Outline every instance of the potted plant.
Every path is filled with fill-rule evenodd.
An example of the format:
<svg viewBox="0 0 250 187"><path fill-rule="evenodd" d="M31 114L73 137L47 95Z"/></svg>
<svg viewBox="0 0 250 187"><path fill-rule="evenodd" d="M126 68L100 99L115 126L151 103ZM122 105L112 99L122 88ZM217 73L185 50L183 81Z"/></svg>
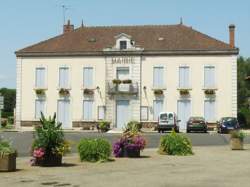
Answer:
<svg viewBox="0 0 250 187"><path fill-rule="evenodd" d="M144 137L139 133L141 125L140 126L139 122L132 121L128 123L123 134L120 139L117 140L113 145L113 153L115 157L140 157L140 152L144 149L146 145L146 141Z"/></svg>
<svg viewBox="0 0 250 187"><path fill-rule="evenodd" d="M118 85L122 83L122 81L118 79L113 79L112 83L113 81L113 85L114 84Z"/></svg>
<svg viewBox="0 0 250 187"><path fill-rule="evenodd" d="M68 89L64 88L60 88L59 90L59 94L63 96L66 96L70 94Z"/></svg>
<svg viewBox="0 0 250 187"><path fill-rule="evenodd" d="M0 138L0 171L15 171L16 169L16 161L17 153L15 149L11 146L9 142Z"/></svg>
<svg viewBox="0 0 250 187"><path fill-rule="evenodd" d="M129 79L122 80L122 83L125 84L131 84L132 82L132 80L130 79Z"/></svg>
<svg viewBox="0 0 250 187"><path fill-rule="evenodd" d="M40 121L41 125L35 127L35 139L32 146L32 154L33 158L31 159L31 163L32 165L41 166L60 166L62 163L62 158L66 153L70 151L70 147L69 143L65 140L63 130L62 132L61 123L56 123L56 114L54 114L53 118L49 117L47 120L44 116L42 112Z"/></svg>
<svg viewBox="0 0 250 187"><path fill-rule="evenodd" d="M98 132L100 130L102 132L107 132L110 128L110 122L108 121L102 120L98 122L97 126Z"/></svg>
<svg viewBox="0 0 250 187"><path fill-rule="evenodd" d="M233 150L243 150L243 144L245 136L245 135L242 131L234 130L236 131L232 131L231 134L230 143L232 151Z"/></svg>
<svg viewBox="0 0 250 187"><path fill-rule="evenodd" d="M157 90L154 90L154 94L157 95L162 95L163 94L163 90L159 89L155 89Z"/></svg>
<svg viewBox="0 0 250 187"><path fill-rule="evenodd" d="M95 92L91 89L85 88L84 90L84 94L89 95L93 95L94 93Z"/></svg>

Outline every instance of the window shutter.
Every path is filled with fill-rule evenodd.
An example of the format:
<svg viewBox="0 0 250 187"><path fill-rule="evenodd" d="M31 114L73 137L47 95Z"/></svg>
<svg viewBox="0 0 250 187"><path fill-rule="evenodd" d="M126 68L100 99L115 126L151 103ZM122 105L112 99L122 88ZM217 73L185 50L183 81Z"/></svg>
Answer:
<svg viewBox="0 0 250 187"><path fill-rule="evenodd" d="M38 88L44 88L45 86L45 68L36 68L36 82L35 86Z"/></svg>
<svg viewBox="0 0 250 187"><path fill-rule="evenodd" d="M105 118L105 106L98 106L98 119L100 120L104 120Z"/></svg>
<svg viewBox="0 0 250 187"><path fill-rule="evenodd" d="M188 88L190 86L189 83L189 67L180 67L179 70L179 87L182 88Z"/></svg>
<svg viewBox="0 0 250 187"><path fill-rule="evenodd" d="M162 67L154 67L153 74L153 85L155 88L159 87L157 88L163 87L164 83L164 68Z"/></svg>
<svg viewBox="0 0 250 187"><path fill-rule="evenodd" d="M41 99L37 99L35 102L35 117L36 119L40 119L41 117L41 112L44 113L45 107L45 100Z"/></svg>
<svg viewBox="0 0 250 187"><path fill-rule="evenodd" d="M163 100L155 100L154 103L154 107L153 105L154 111L154 120L157 120L158 118L159 113L162 112L163 108Z"/></svg>
<svg viewBox="0 0 250 187"><path fill-rule="evenodd" d="M83 85L85 88L89 88L93 87L93 68L91 67L86 67L85 69L84 67L83 80Z"/></svg>
<svg viewBox="0 0 250 187"><path fill-rule="evenodd" d="M206 101L205 102L204 106L205 110L204 108L205 117L206 121L211 121L209 122L214 121L215 121L215 101L213 100L208 100Z"/></svg>
<svg viewBox="0 0 250 187"><path fill-rule="evenodd" d="M93 101L84 101L83 104L83 113L84 111L83 116L84 120L92 120L93 118L92 114L93 106Z"/></svg>
<svg viewBox="0 0 250 187"><path fill-rule="evenodd" d="M215 87L215 67L209 66L210 67L205 67L204 70L204 84L205 88L210 88Z"/></svg>
<svg viewBox="0 0 250 187"><path fill-rule="evenodd" d="M62 88L68 88L69 86L69 68L62 67L64 68L60 68L59 71L59 87Z"/></svg>

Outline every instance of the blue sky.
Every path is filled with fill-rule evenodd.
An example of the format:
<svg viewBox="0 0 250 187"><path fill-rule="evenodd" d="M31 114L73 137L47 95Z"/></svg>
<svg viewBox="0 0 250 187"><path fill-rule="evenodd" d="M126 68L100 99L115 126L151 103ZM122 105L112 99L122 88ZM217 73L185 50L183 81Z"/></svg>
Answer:
<svg viewBox="0 0 250 187"><path fill-rule="evenodd" d="M228 25L233 22L236 26L236 44L240 49L240 56L250 57L250 0L239 0L235 1L231 0L9 0L1 1L0 20L1 27L0 32L0 87L4 87L15 88L16 75L15 64L15 58L14 51L24 47L49 38L61 34L63 21L62 8L63 4L70 8L66 12L66 19L70 18L73 23L76 27L80 26L82 18L85 25L91 26L98 25L130 25L153 24L175 24L179 23L180 17L183 17L184 24L191 26L197 30L224 41L228 42Z"/></svg>

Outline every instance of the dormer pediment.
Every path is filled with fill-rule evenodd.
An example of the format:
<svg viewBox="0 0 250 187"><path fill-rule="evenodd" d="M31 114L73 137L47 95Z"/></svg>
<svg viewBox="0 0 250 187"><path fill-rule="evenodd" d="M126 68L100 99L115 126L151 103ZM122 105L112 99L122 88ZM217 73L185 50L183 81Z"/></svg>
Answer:
<svg viewBox="0 0 250 187"><path fill-rule="evenodd" d="M120 33L119 35L115 36L116 41L117 40L122 38L122 39L126 38L129 39L133 38L131 36L124 33Z"/></svg>

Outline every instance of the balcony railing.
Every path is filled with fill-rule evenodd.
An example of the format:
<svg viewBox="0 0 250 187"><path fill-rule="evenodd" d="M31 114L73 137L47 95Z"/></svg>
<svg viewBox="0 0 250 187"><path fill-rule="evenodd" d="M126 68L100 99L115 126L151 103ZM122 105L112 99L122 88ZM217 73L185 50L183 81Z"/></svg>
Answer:
<svg viewBox="0 0 250 187"><path fill-rule="evenodd" d="M125 94L134 95L138 94L139 89L138 88L138 83L134 83L124 84L125 83L117 84L112 83L114 82L109 82L111 83L108 83L108 93L112 95L119 94Z"/></svg>

